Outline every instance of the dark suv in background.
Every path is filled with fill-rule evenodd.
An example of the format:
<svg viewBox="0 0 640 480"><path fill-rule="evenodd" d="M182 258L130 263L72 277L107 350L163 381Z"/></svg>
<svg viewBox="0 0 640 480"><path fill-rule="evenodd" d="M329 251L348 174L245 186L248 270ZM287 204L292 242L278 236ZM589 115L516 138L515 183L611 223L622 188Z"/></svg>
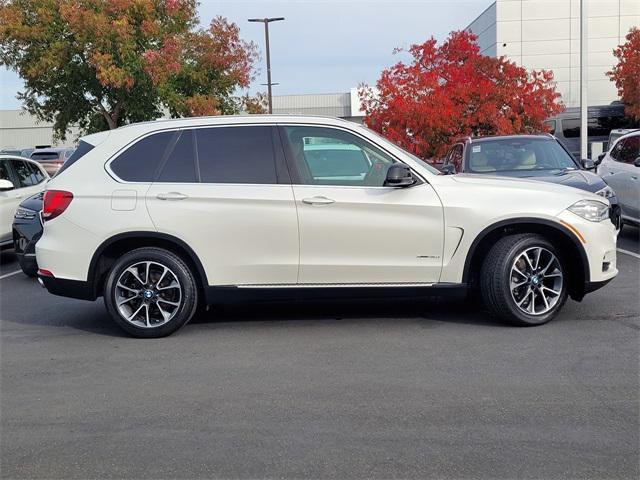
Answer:
<svg viewBox="0 0 640 480"><path fill-rule="evenodd" d="M591 143L602 142L603 146L602 151L607 151L610 146L610 134L612 130L640 128L640 123L625 116L624 107L619 101L609 105L588 107L588 158L594 158L591 152ZM557 138L563 145L576 159L580 159L580 108L567 108L561 113L545 122L549 132Z"/></svg>
<svg viewBox="0 0 640 480"><path fill-rule="evenodd" d="M442 170L443 174L465 173L522 178L560 184L592 192L608 199L611 205L610 217L616 226L620 226L620 209L616 194L601 177L594 173L596 166L592 160L576 161L555 137L549 134L539 135L520 135L485 137L468 137L458 140L449 150L443 161Z"/></svg>

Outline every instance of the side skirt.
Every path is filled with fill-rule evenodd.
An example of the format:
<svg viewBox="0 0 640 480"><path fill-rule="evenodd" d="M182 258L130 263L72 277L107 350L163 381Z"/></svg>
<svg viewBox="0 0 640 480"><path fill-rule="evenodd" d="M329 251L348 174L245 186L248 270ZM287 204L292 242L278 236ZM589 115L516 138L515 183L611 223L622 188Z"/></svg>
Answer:
<svg viewBox="0 0 640 480"><path fill-rule="evenodd" d="M403 298L445 297L464 298L467 293L467 284L438 283L424 286L418 286L414 284L404 285L381 285L377 286L367 285L329 285L325 286L309 285L298 285L288 286L276 285L218 286L211 286L206 289L207 304L230 304L242 302L262 302L292 300L333 300L356 299Z"/></svg>

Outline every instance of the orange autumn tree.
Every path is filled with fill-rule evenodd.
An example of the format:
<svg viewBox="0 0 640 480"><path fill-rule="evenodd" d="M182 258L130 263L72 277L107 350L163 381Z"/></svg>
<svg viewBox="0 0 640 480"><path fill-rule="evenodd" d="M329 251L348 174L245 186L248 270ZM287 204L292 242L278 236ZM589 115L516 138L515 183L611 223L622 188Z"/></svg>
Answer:
<svg viewBox="0 0 640 480"><path fill-rule="evenodd" d="M167 109L173 117L236 113L242 103L232 95L237 89L249 87L257 51L255 45L241 40L238 26L221 17L214 18L206 29L199 28L195 0L0 0L0 63L17 72L24 79L25 89L17 95L27 110L42 120L54 122L55 134L63 139L70 124L77 124L86 132L115 128L129 122L156 119Z"/></svg>
<svg viewBox="0 0 640 480"><path fill-rule="evenodd" d="M618 59L618 63L611 71L607 73L611 80L615 82L618 94L625 106L625 111L626 115L640 122L640 29L633 27L626 36L626 42L614 50L614 56Z"/></svg>
<svg viewBox="0 0 640 480"><path fill-rule="evenodd" d="M498 58L481 55L474 35L464 32L454 32L439 46L433 37L422 44L412 45L407 52L411 55L411 63L400 62L383 71L374 89L364 85L359 91L367 125L408 150L423 158L429 158L443 154L452 140L459 136L540 132L544 130L544 120L560 112L563 108L558 102L559 95L555 90L552 73L548 71L529 72L502 57Z"/></svg>

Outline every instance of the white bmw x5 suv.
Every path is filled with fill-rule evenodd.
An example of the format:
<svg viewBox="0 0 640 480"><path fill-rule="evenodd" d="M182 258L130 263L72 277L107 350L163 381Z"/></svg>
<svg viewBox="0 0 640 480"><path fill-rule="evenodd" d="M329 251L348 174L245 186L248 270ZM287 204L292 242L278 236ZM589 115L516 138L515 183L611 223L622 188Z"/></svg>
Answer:
<svg viewBox="0 0 640 480"><path fill-rule="evenodd" d="M616 229L610 220L607 199L581 190L533 181L466 175L446 176L363 126L332 118L281 116L248 116L183 119L136 124L82 138L74 162L68 162L47 187L43 207L44 233L36 248L40 282L52 293L91 301L102 295L113 319L130 334L140 337L158 337L172 333L189 321L199 306L254 297L268 298L452 294L480 291L487 307L500 318L524 326L544 324L556 315L569 295L577 300L616 277Z"/></svg>

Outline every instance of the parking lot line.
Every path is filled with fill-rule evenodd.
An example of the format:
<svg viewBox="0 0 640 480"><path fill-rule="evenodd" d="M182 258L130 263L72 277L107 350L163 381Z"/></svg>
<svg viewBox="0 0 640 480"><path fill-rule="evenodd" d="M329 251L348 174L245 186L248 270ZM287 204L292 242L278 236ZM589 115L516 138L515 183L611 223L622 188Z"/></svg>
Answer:
<svg viewBox="0 0 640 480"><path fill-rule="evenodd" d="M2 279L15 275L22 272L20 271L22 270L19 270L12 272L2 275L0 275L0 279Z"/></svg>
<svg viewBox="0 0 640 480"><path fill-rule="evenodd" d="M623 249L619 248L617 248L617 251L634 257L640 259L640 254Z"/></svg>

